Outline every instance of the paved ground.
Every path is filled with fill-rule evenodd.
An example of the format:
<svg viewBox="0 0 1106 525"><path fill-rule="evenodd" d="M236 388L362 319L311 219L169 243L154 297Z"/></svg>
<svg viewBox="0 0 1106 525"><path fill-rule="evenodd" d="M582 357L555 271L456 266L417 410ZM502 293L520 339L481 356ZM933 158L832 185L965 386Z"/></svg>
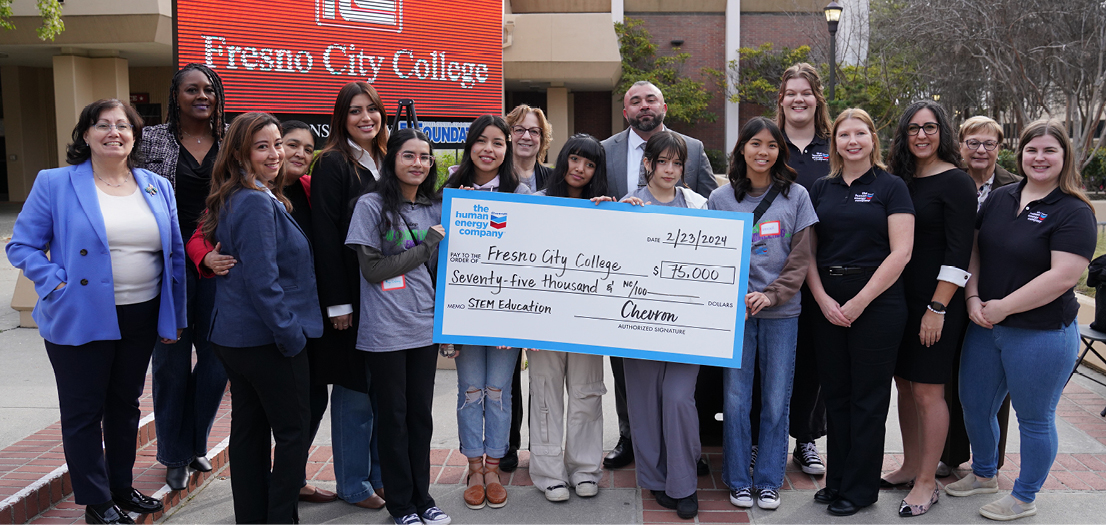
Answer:
<svg viewBox="0 0 1106 525"><path fill-rule="evenodd" d="M468 510L461 502L463 461L456 449L456 372L440 369L436 382L433 484L430 489L441 507L459 523L634 523L681 522L672 511L663 510L635 487L633 468L606 473L599 496L592 499L573 498L565 504L549 504L529 481L525 451L522 467L508 480L509 504L505 509ZM56 442L36 441L56 435L57 401L53 378L38 331L18 328L18 315L7 307L17 273L4 259L0 263L0 370L0 472L0 490L32 482L62 463ZM1066 391L1058 412L1059 458L1038 500L1039 515L1023 523L1102 523L1106 507L1106 420L1096 415L1106 404L1106 388L1077 375ZM822 480L790 469L782 495L783 505L777 511L739 511L730 505L719 478L721 457L719 449L705 449L714 469L711 476L700 478L701 523L824 523L828 522L881 523L896 521L898 501L906 492L885 491L877 504L846 520L833 518L810 499ZM170 523L233 523L233 512L228 468L219 472L161 519ZM319 505L306 504L301 507L301 520L306 523L387 523L386 511L368 511L339 502ZM913 521L921 523L983 523L976 509L995 497L988 495L966 498L943 497L930 513ZM313 483L334 489L328 416L315 442L307 472ZM136 466L136 482L151 492L161 489L164 470L153 460L157 444L143 443ZM72 523L81 521L81 508L64 496L46 502L45 511L28 517L36 523ZM901 459L901 447L894 405L889 416L884 470L895 469ZM1007 491L1017 473L1019 462L1017 424L1013 420L1006 468L1001 472L1000 483ZM606 449L618 439L612 396L604 396ZM214 429L211 444L215 452L223 450L229 425L225 411ZM15 213L11 207L0 205L0 239L9 236ZM45 464L8 468L25 455ZM607 384L613 384L608 370Z"/></svg>

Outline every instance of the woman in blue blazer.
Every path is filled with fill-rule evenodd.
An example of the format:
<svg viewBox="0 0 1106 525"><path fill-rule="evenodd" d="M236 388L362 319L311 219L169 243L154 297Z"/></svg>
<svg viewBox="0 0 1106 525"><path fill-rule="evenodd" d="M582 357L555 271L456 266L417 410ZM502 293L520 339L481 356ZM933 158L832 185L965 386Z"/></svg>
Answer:
<svg viewBox="0 0 1106 525"><path fill-rule="evenodd" d="M303 485L309 442L309 365L305 347L308 339L322 336L322 315L318 304L311 244L290 213L292 205L284 195L284 155L279 123L271 114L254 112L238 116L230 126L212 172L212 191L207 200L208 212L201 221L202 234L210 244L222 243L222 252L238 261L234 271L218 278L209 339L225 367L232 389L232 422L229 451L234 470L232 488L237 523L298 523L298 492ZM270 432L276 443L270 470Z"/></svg>
<svg viewBox="0 0 1106 525"><path fill-rule="evenodd" d="M171 186L165 178L136 167L138 154L134 146L141 136L142 120L135 110L116 99L104 99L84 107L67 150L68 167L41 171L16 222L6 250L9 260L34 282L39 300L33 312L53 367L57 383L64 449L77 504L86 505L87 523L135 523L125 511L144 513L162 511L162 503L131 488L139 415L139 404L153 347L159 336L163 342L175 341L186 324L185 305L184 251Z"/></svg>

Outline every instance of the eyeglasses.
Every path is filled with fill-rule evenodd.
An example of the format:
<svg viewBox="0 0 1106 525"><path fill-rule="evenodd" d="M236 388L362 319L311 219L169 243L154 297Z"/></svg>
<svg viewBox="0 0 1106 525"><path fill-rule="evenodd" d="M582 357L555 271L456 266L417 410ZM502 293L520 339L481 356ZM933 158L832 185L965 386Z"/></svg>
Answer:
<svg viewBox="0 0 1106 525"><path fill-rule="evenodd" d="M435 159L433 155L425 154L418 155L412 152L405 152L400 155L400 157L405 164L412 166L416 164L422 164L431 167L435 164Z"/></svg>
<svg viewBox="0 0 1106 525"><path fill-rule="evenodd" d="M107 133L114 129L121 133L129 132L133 132L134 127L127 123L122 123L112 124L105 122L100 122L94 125L94 129L103 133Z"/></svg>
<svg viewBox="0 0 1106 525"><path fill-rule="evenodd" d="M965 145L972 151L976 150L982 145L986 151L993 151L998 147L999 143L996 141L982 141L971 139L964 142Z"/></svg>
<svg viewBox="0 0 1106 525"><path fill-rule="evenodd" d="M531 135L533 137L540 138L542 134L542 130L539 128L525 128L521 126L514 126L512 130L513 135L521 137L527 134Z"/></svg>
<svg viewBox="0 0 1106 525"><path fill-rule="evenodd" d="M939 127L937 123L932 122L928 122L920 126L916 124L909 124L907 127L907 135L912 137L918 134L919 130L923 131L927 135L934 135L939 131Z"/></svg>

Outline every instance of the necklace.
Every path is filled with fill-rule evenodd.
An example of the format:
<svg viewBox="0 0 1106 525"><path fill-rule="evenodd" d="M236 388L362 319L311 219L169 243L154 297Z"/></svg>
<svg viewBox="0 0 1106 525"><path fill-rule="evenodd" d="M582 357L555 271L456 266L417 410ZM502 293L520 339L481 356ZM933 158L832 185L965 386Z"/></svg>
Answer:
<svg viewBox="0 0 1106 525"><path fill-rule="evenodd" d="M130 181L129 177L122 182L118 184L113 184L107 181L98 174L94 172L95 177L102 182L110 187L114 187L117 188L122 187Z"/></svg>
<svg viewBox="0 0 1106 525"><path fill-rule="evenodd" d="M203 135L202 135L198 137L189 133L181 128L181 132L186 135L192 138L196 139L197 144L201 144L202 143Z"/></svg>

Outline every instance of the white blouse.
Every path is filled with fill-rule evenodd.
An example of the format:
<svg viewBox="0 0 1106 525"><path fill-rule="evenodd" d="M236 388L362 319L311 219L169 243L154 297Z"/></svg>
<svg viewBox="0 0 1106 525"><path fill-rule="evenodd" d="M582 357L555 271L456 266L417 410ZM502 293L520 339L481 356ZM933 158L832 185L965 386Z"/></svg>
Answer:
<svg viewBox="0 0 1106 525"><path fill-rule="evenodd" d="M159 228L153 213L138 188L129 196L112 196L97 188L97 194L108 240L114 285L115 301L117 305L136 304L154 299L159 294L163 267L163 254Z"/></svg>

